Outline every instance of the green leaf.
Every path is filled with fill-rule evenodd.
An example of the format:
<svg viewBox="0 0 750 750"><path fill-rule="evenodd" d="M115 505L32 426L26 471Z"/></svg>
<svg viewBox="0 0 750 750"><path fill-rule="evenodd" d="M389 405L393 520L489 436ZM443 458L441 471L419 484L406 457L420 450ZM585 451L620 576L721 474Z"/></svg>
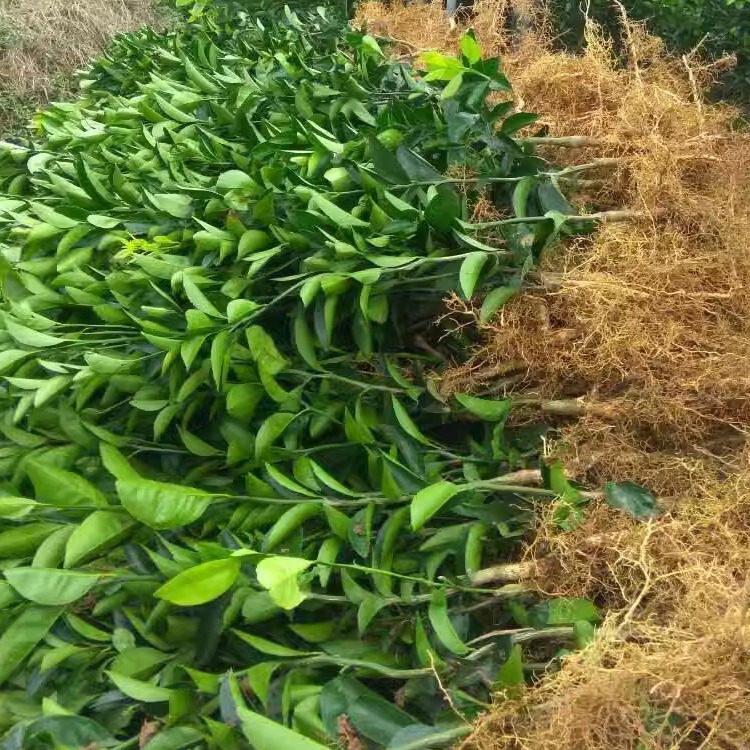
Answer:
<svg viewBox="0 0 750 750"><path fill-rule="evenodd" d="M253 358L258 364L258 366L270 375L277 375L289 366L289 361L279 352L273 339L261 326L251 326L246 331L246 335L250 351Z"/></svg>
<svg viewBox="0 0 750 750"><path fill-rule="evenodd" d="M457 95L463 83L463 72L459 72L454 76L452 77L441 93L441 99L446 100L453 98Z"/></svg>
<svg viewBox="0 0 750 750"><path fill-rule="evenodd" d="M346 716L359 734L370 740L379 748L387 747L397 733L406 727L414 724L416 720L389 700L365 686L361 681L347 675L342 675L326 683L321 694L321 715L329 732L332 724L337 727L339 719L342 715Z"/></svg>
<svg viewBox="0 0 750 750"><path fill-rule="evenodd" d="M182 281L184 290L187 297L193 306L197 309L209 316L217 318L221 318L225 317L220 312L203 293L190 275L184 275Z"/></svg>
<svg viewBox="0 0 750 750"><path fill-rule="evenodd" d="M605 497L608 504L612 507L624 511L634 518L651 518L660 515L661 511L654 495L642 486L631 482L607 482L604 488Z"/></svg>
<svg viewBox="0 0 750 750"><path fill-rule="evenodd" d="M532 113L519 112L508 117L502 122L501 129L502 133L506 135L513 135L519 130L529 125L533 124L539 120L540 115Z"/></svg>
<svg viewBox="0 0 750 750"><path fill-rule="evenodd" d="M261 386L254 383L245 383L230 386L227 392L226 403L226 408L229 415L242 422L249 422L252 418L255 412L257 406L263 398L265 391Z"/></svg>
<svg viewBox="0 0 750 750"><path fill-rule="evenodd" d="M8 332L14 340L23 345L33 348L45 348L55 346L64 343L65 339L58 338L46 333L34 330L18 323L5 316L5 324Z"/></svg>
<svg viewBox="0 0 750 750"><path fill-rule="evenodd" d="M578 622L583 621L595 623L602 620L595 605L588 599L560 597L542 602L531 609L529 616L529 623L534 627L545 627L565 625L573 625Z"/></svg>
<svg viewBox="0 0 750 750"><path fill-rule="evenodd" d="M325 746L318 743L261 715L251 711L247 708L235 677L230 674L229 679L230 694L234 702L234 707L240 722L240 726L247 739L255 750L310 750L329 750Z"/></svg>
<svg viewBox="0 0 750 750"><path fill-rule="evenodd" d="M108 730L89 718L71 715L47 715L30 722L23 730L22 740L24 748L51 747L47 743L51 737L58 748L102 748L115 746L117 742ZM13 732L14 747L19 735ZM6 741L10 743L11 739L9 735Z"/></svg>
<svg viewBox="0 0 750 750"><path fill-rule="evenodd" d="M392 399L392 403L394 414L399 424L405 432L419 442L425 445L430 445L430 441L424 436L409 415L404 407L395 396Z"/></svg>
<svg viewBox="0 0 750 750"><path fill-rule="evenodd" d="M30 606L23 609L20 614L5 627L0 637L0 685L4 684L26 660L29 655L45 637L62 613L62 609L54 607Z"/></svg>
<svg viewBox="0 0 750 750"><path fill-rule="evenodd" d="M177 726L164 730L160 731L143 746L142 750L184 750L187 748L197 748L199 744L205 743L206 739L203 733L193 728L185 726Z"/></svg>
<svg viewBox="0 0 750 750"><path fill-rule="evenodd" d="M285 412L279 412L272 415L266 419L258 430L255 443L255 455L256 459L260 459L267 455L269 449L277 439L281 436L297 415Z"/></svg>
<svg viewBox="0 0 750 750"><path fill-rule="evenodd" d="M310 191L313 203L323 213L337 226L342 229L349 229L359 227L367 227L368 223L360 219L355 217L350 213L342 209L319 193L315 191Z"/></svg>
<svg viewBox="0 0 750 750"><path fill-rule="evenodd" d="M123 514L112 511L96 511L84 519L82 523L74 529L65 546L64 567L71 568L95 558L105 550L123 541L133 528L133 524Z"/></svg>
<svg viewBox="0 0 750 750"><path fill-rule="evenodd" d="M520 644L514 644L508 657L498 673L497 684L502 687L511 688L519 687L525 685L525 680L523 668L523 656Z"/></svg>
<svg viewBox="0 0 750 750"><path fill-rule="evenodd" d="M443 185L439 187L435 195L430 201L425 211L425 220L436 230L444 234L449 234L453 228L455 220L461 217L461 200L453 189Z"/></svg>
<svg viewBox="0 0 750 750"><path fill-rule="evenodd" d="M181 439L186 448L194 455L202 457L209 457L218 455L220 453L219 449L204 441L183 427L178 425L177 429Z"/></svg>
<svg viewBox="0 0 750 750"><path fill-rule="evenodd" d="M232 336L231 332L226 330L220 332L214 339L212 343L210 357L212 374L215 383L218 390L223 390L229 366L229 358L231 353L232 343Z"/></svg>
<svg viewBox="0 0 750 750"><path fill-rule="evenodd" d="M246 670L245 676L252 690L266 708L270 690L270 684L274 674L284 662L271 661L269 662L262 662L251 667Z"/></svg>
<svg viewBox="0 0 750 750"><path fill-rule="evenodd" d="M299 658L309 656L315 652L308 652L302 651L285 646L258 636L248 634L238 630L231 630L235 635L258 651L266 655L278 657L293 658Z"/></svg>
<svg viewBox="0 0 750 750"><path fill-rule="evenodd" d="M358 608L357 617L358 632L362 635L368 628L370 624L379 611L388 606L388 602L385 598L374 595L368 595L363 599Z"/></svg>
<svg viewBox="0 0 750 750"><path fill-rule="evenodd" d="M315 349L315 342L308 326L303 309L295 315L293 324L294 342L297 349L300 355L307 364L314 370L320 370L321 368Z"/></svg>
<svg viewBox="0 0 750 750"><path fill-rule="evenodd" d="M314 644L323 643L331 639L339 626L335 620L316 623L304 623L290 624L289 627L291 631L304 640Z"/></svg>
<svg viewBox="0 0 750 750"><path fill-rule="evenodd" d="M31 352L17 349L6 349L0 353L0 374L4 374L13 368L17 363L30 356Z"/></svg>
<svg viewBox="0 0 750 750"><path fill-rule="evenodd" d="M462 406L472 413L484 420L489 421L503 421L507 416L510 410L512 403L510 399L497 400L493 400L476 397L465 394L457 394L456 399Z"/></svg>
<svg viewBox="0 0 750 750"><path fill-rule="evenodd" d="M139 680L111 671L104 672L120 692L129 697L139 702L146 703L151 703L168 702L173 694L172 690Z"/></svg>
<svg viewBox="0 0 750 750"><path fill-rule="evenodd" d="M309 568L313 563L313 561L293 557L273 556L264 559L257 564L256 574L259 584L268 590L274 602L280 607L287 610L294 609L303 601L305 597L299 586L298 575Z"/></svg>
<svg viewBox="0 0 750 750"><path fill-rule="evenodd" d="M227 317L230 324L236 323L244 319L254 312L260 309L260 305L252 300L242 299L233 299L227 306Z"/></svg>
<svg viewBox="0 0 750 750"><path fill-rule="evenodd" d="M469 254L462 263L459 276L460 284L463 293L467 300L472 297L482 271L486 263L489 258L486 252L477 251Z"/></svg>
<svg viewBox="0 0 750 750"><path fill-rule="evenodd" d="M483 302L480 313L480 323L487 323L504 304L516 295L519 291L517 287L507 286L495 288L488 294Z"/></svg>
<svg viewBox="0 0 750 750"><path fill-rule="evenodd" d="M230 589L236 581L240 573L241 563L238 558L228 558L217 560L213 560L188 569L173 578L154 592L154 596L180 606L196 606L216 599Z"/></svg>
<svg viewBox="0 0 750 750"><path fill-rule="evenodd" d="M424 182L428 183L435 182L442 182L445 178L428 162L421 156L410 150L404 144L400 144L396 152L397 160L411 181Z"/></svg>
<svg viewBox="0 0 750 750"><path fill-rule="evenodd" d="M441 480L419 491L413 498L410 505L410 514L412 530L416 531L422 528L427 521L431 518L452 498L461 491L460 487L448 481Z"/></svg>
<svg viewBox="0 0 750 750"><path fill-rule="evenodd" d="M473 65L481 60L481 49L474 36L474 32L470 30L463 35L460 44L461 53L466 59L470 65Z"/></svg>
<svg viewBox="0 0 750 750"><path fill-rule="evenodd" d="M144 191L152 204L159 210L167 214L176 218L186 218L190 216L192 205L192 200L189 195L178 193L157 194L152 195Z"/></svg>
<svg viewBox="0 0 750 750"><path fill-rule="evenodd" d="M118 479L139 479L140 477L127 460L115 446L101 442L99 448L102 461L105 469L113 476Z"/></svg>
<svg viewBox="0 0 750 750"><path fill-rule="evenodd" d="M159 530L176 529L193 523L203 515L215 497L213 494L189 487L143 479L126 479L116 481L117 492L123 506L133 517L151 528Z"/></svg>
<svg viewBox="0 0 750 750"><path fill-rule="evenodd" d="M446 649L458 655L465 655L469 653L470 649L461 640L456 632L448 612L447 596L444 590L440 589L434 593L428 608L428 617L437 637Z"/></svg>
<svg viewBox="0 0 750 750"><path fill-rule="evenodd" d="M5 571L5 577L14 589L23 597L38 604L49 606L59 606L71 603L78 600L87 594L100 580L100 575L48 568L29 567L19 567Z"/></svg>
<svg viewBox="0 0 750 750"><path fill-rule="evenodd" d="M373 168L376 174L390 183L396 185L409 184L410 178L393 153L380 142L376 137L371 135L368 139L368 145L373 164ZM411 208L407 203L407 209Z"/></svg>
<svg viewBox="0 0 750 750"><path fill-rule="evenodd" d="M107 506L107 501L103 494L89 482L79 475L62 469L51 464L36 460L26 462L26 471L33 484L38 500L61 507L70 507L80 505Z"/></svg>
<svg viewBox="0 0 750 750"><path fill-rule="evenodd" d="M253 190L258 188L258 184L247 174L240 170L229 170L221 174L217 179L215 187L217 192L224 193L233 190Z"/></svg>

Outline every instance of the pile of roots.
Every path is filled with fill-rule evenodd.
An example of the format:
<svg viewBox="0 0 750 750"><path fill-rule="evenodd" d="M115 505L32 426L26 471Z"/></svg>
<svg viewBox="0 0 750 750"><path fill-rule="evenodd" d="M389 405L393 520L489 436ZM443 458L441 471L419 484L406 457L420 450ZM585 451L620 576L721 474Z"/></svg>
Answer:
<svg viewBox="0 0 750 750"><path fill-rule="evenodd" d="M623 17L622 38L615 44L590 22L582 54L555 51L549 41L544 14L532 1L478 0L471 23L486 53L502 56L521 108L542 114L550 156L564 165L596 164L576 187L582 210L628 209L630 220L601 225L594 234L563 245L543 260L530 286L487 324L480 325L477 312L454 300L449 303L458 317L474 316L483 336L469 363L449 370L442 383L445 391L472 388L477 394L506 392L532 409L545 409L559 420L560 437L552 449L575 479L596 487L606 480L633 480L657 492L667 513L646 525L594 504L583 527L564 535L545 522L528 556L538 567L537 584L547 592L592 597L610 614L592 646L566 661L562 670L543 679L519 701L501 700L466 747L570 750L746 747L750 731L750 643L746 620L750 566L750 476L746 448L750 410L750 138L734 107L707 103L702 94L729 61L702 62L698 52L674 58L665 55L661 42ZM416 56L423 49L455 50L460 35L437 5L394 7L364 3L358 18L376 33L397 39L398 53Z"/></svg>

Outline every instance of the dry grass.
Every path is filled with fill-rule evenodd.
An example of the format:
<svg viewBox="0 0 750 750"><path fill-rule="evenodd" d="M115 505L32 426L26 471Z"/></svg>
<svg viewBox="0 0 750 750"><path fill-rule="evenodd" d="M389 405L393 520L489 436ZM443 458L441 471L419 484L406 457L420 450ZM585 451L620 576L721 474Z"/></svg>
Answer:
<svg viewBox="0 0 750 750"><path fill-rule="evenodd" d="M573 534L564 534L542 527L536 548L545 550L539 581L556 594L586 596L612 611L591 647L567 659L560 672L541 681L517 703L498 701L495 709L481 723L463 750L602 750L609 748L640 750L724 749L747 747L750 730L750 629L747 618L750 573L750 472L747 467L728 478L704 470L694 477L694 488L681 497L670 515L649 524L625 521L605 506L593 509L586 523Z"/></svg>
<svg viewBox="0 0 750 750"><path fill-rule="evenodd" d="M4 132L32 108L42 105L52 97L64 95L69 87L72 73L101 52L114 35L161 21L154 0L0 0L0 131Z"/></svg>
<svg viewBox="0 0 750 750"><path fill-rule="evenodd" d="M514 701L500 700L465 746L466 750L725 750L750 747L750 644L747 620L750 567L750 468L746 451L750 409L750 135L735 131L736 111L730 106L706 104L701 93L717 72L694 56L667 59L660 43L638 26L623 24L626 65L613 54L613 45L591 24L585 51L578 56L551 50L541 15L522 39L513 39L503 22L510 0L479 0L473 26L486 52L502 55L520 107L540 113L552 136L586 136L596 143L580 149L549 149L548 156L561 164L581 164L601 157L619 160L616 168L586 174L599 180L577 196L587 208L629 208L643 213L642 221L603 225L592 236L564 245L544 259L530 288L513 300L484 328L484 339L468 364L449 371L442 384L445 391L506 392L525 402L567 411L555 450L575 478L596 486L609 479L641 481L660 495L669 512L656 522L637 523L603 506L592 507L584 527L564 535L545 521L527 555L538 564L537 585L548 594L590 597L610 614L594 643ZM361 5L359 16L401 41L402 50L433 48L454 51L461 31L450 29L439 7L412 5L387 11L377 3ZM464 324L474 311L454 299L450 303Z"/></svg>

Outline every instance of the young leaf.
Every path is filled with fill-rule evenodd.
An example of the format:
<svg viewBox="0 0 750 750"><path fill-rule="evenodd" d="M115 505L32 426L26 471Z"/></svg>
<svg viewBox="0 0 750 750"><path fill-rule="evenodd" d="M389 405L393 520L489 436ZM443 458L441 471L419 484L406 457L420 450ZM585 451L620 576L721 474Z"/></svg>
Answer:
<svg viewBox="0 0 750 750"><path fill-rule="evenodd" d="M14 321L6 315L5 320L6 329L14 340L23 345L33 348L45 348L55 346L64 343L64 339L52 336L49 334L34 330L18 323Z"/></svg>
<svg viewBox="0 0 750 750"><path fill-rule="evenodd" d="M154 592L154 596L180 606L190 607L200 605L218 598L232 587L239 576L241 565L241 561L237 558L231 558L213 560L185 570L170 580Z"/></svg>
<svg viewBox="0 0 750 750"><path fill-rule="evenodd" d="M472 30L468 30L463 36L460 43L460 48L462 54L470 65L474 65L481 60L481 49L476 39Z"/></svg>
<svg viewBox="0 0 750 750"><path fill-rule="evenodd" d="M288 361L278 350L273 338L260 326L251 326L246 331L246 335L250 351L253 358L258 364L259 367L269 374L274 376L278 374L288 367Z"/></svg>
<svg viewBox="0 0 750 750"><path fill-rule="evenodd" d="M189 275L184 275L182 281L184 292L188 299L195 308L209 316L217 318L224 318L222 314L205 295L201 290L193 278Z"/></svg>
<svg viewBox="0 0 750 750"><path fill-rule="evenodd" d="M259 584L267 589L276 604L286 610L295 609L304 599L304 595L301 590L297 579L298 575L312 565L313 561L298 558L281 556L270 556L257 563L256 574Z"/></svg>
<svg viewBox="0 0 750 750"><path fill-rule="evenodd" d="M421 529L427 521L431 518L452 498L461 491L460 487L448 481L439 481L419 491L411 501L410 509L411 527L414 531Z"/></svg>

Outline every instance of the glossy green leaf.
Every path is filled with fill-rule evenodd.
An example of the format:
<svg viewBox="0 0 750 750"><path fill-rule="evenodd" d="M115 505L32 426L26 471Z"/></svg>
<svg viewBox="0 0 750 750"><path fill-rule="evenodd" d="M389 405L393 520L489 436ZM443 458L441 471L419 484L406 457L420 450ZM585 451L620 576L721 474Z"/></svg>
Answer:
<svg viewBox="0 0 750 750"><path fill-rule="evenodd" d="M460 218L461 212L461 203L459 197L452 188L441 186L435 195L429 203L425 211L425 218L430 225L441 233L448 234L452 229L456 219Z"/></svg>
<svg viewBox="0 0 750 750"><path fill-rule="evenodd" d="M241 564L238 558L227 558L218 560L213 560L185 570L162 586L154 593L155 597L168 601L179 606L196 606L214 600L230 589L236 581L239 575Z"/></svg>

